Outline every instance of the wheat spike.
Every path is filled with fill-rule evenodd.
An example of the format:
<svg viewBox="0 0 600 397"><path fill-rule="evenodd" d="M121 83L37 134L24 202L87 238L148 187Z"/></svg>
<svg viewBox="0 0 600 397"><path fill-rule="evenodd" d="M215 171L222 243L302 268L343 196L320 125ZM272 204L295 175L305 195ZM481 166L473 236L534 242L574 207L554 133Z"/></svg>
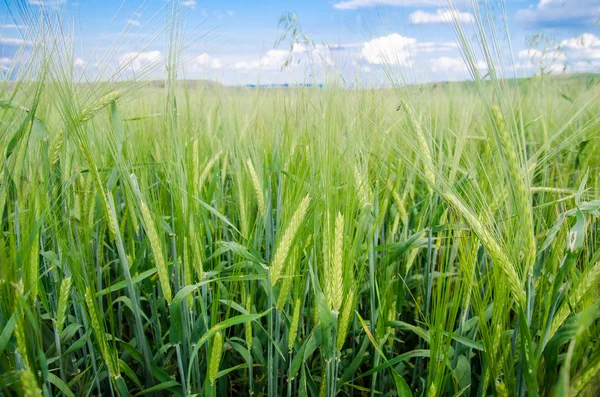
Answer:
<svg viewBox="0 0 600 397"><path fill-rule="evenodd" d="M42 392L40 388L36 378L33 372L30 368L26 368L20 372L20 379L24 397L42 397Z"/></svg>
<svg viewBox="0 0 600 397"><path fill-rule="evenodd" d="M411 126L416 133L419 152L425 156L424 163L424 170L425 178L431 189L435 184L435 180L433 164L433 159L430 147L425 137L419 121L414 114L412 109L405 100L401 100L401 104L409 119Z"/></svg>
<svg viewBox="0 0 600 397"><path fill-rule="evenodd" d="M252 324L250 321L245 323L245 337L248 350L251 350L253 345ZM250 314L252 310L252 301L251 296L252 295L248 294L246 300L246 310L248 314Z"/></svg>
<svg viewBox="0 0 600 397"><path fill-rule="evenodd" d="M561 306L555 316L551 326L550 337L552 336L565 321L571 313L572 311L571 307L577 306L584 296L593 286L597 286L600 281L600 262L597 262L581 276L577 284L573 288L569 296L570 305L565 302Z"/></svg>
<svg viewBox="0 0 600 397"><path fill-rule="evenodd" d="M492 108L492 116L500 145L500 148L506 159L508 170L508 175L511 180L510 186L512 195L517 207L516 209L519 221L523 223L519 227L519 233L525 241L522 277L526 277L531 270L534 264L536 252L536 247L534 231L533 216L531 208L531 195L528 187L529 183L523 176L529 173L524 172L520 165L514 145L507 128L505 120L498 106L494 105Z"/></svg>
<svg viewBox="0 0 600 397"><path fill-rule="evenodd" d="M72 285L72 278L68 276L62 279L59 293L59 297L57 306L56 323L56 329L59 334L63 329L66 322L66 315L68 307L70 293Z"/></svg>
<svg viewBox="0 0 600 397"><path fill-rule="evenodd" d="M221 358L222 352L222 347L223 343L221 331L219 331L214 335L213 340L212 347L208 371L209 371L208 377L211 385L214 385L218 375Z"/></svg>
<svg viewBox="0 0 600 397"><path fill-rule="evenodd" d="M367 178L362 174L355 164L354 171L354 176L356 185L358 190L357 192L359 201L362 207L367 207L371 205L371 201L372 193L371 193Z"/></svg>
<svg viewBox="0 0 600 397"><path fill-rule="evenodd" d="M168 267L165 261L161 243L155 224L147 205L142 200L141 205L141 211L144 225L150 244L151 249L157 269L161 287L166 300L170 305L172 298L172 294Z"/></svg>
<svg viewBox="0 0 600 397"><path fill-rule="evenodd" d="M220 157L222 153L221 151L218 151L207 163L202 172L197 183L198 188L202 188L205 182L206 181L211 170Z"/></svg>
<svg viewBox="0 0 600 397"><path fill-rule="evenodd" d="M119 375L119 369L116 358L110 352L103 325L97 311L93 297L94 296L89 287L87 287L84 295L91 326L95 336L99 350L111 377Z"/></svg>
<svg viewBox="0 0 600 397"><path fill-rule="evenodd" d="M289 331L288 350L291 352L293 349L297 334L299 324L301 304L300 299L296 299L294 307L294 311L293 313Z"/></svg>
<svg viewBox="0 0 600 397"><path fill-rule="evenodd" d="M276 284L280 276L289 253L290 248L296 234L306 215L310 202L310 198L308 194L302 201L294 213L283 235L275 252L271 265L269 269L271 283L272 287Z"/></svg>
<svg viewBox="0 0 600 397"><path fill-rule="evenodd" d="M336 345L338 352L342 350L349 329L353 318L354 312L354 302L355 294L353 289L350 289L348 294L342 307L341 314L338 319L338 328Z"/></svg>
<svg viewBox="0 0 600 397"><path fill-rule="evenodd" d="M330 300L330 310L338 313L341 306L343 294L343 248L344 218L342 214L338 213L335 224L333 255L331 259L331 271L325 276L331 280L327 283L331 285L329 291L331 295Z"/></svg>
<svg viewBox="0 0 600 397"><path fill-rule="evenodd" d="M255 192L257 197L259 214L264 217L266 213L266 208L263 188L252 162L249 158L247 161L247 166Z"/></svg>

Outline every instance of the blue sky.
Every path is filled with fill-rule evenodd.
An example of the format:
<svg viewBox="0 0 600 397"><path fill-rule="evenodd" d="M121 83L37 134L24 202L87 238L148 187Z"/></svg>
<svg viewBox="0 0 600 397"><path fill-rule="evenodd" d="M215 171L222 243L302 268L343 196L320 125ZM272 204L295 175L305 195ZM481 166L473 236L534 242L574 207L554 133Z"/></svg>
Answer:
<svg viewBox="0 0 600 397"><path fill-rule="evenodd" d="M124 77L134 72L142 76L159 77L166 54L164 23L167 13L174 1L185 16L186 28L183 43L182 74L189 78L215 79L227 84L317 82L325 80L327 76L343 76L345 80L378 84L385 80L383 69L390 64L412 82L466 79L469 75L452 32L452 19L461 21L469 39L473 37L475 14L470 0L454 0L454 11L448 11L448 2L437 0L310 0L264 1L171 0L140 1L124 0L3 0L0 6L0 68L6 70L23 61L28 49L18 52L19 44L30 45L32 34L26 15L39 15L42 9L54 16L59 9L62 23L72 35L74 69L87 76L98 70L116 70L116 65L124 65L120 72ZM600 0L507 0L479 3L479 9L488 9L499 27L498 42L508 75L530 75L542 68L556 72L600 71L600 42L598 24ZM284 30L277 24L283 12L294 12L301 30L310 41L293 45L289 36L276 47L275 43ZM482 56L476 54L477 67L485 74L486 66ZM538 33L545 38L536 45L531 45L531 38ZM509 34L502 28L505 14ZM509 49L509 37L512 45L512 59ZM287 59L291 63L282 68Z"/></svg>

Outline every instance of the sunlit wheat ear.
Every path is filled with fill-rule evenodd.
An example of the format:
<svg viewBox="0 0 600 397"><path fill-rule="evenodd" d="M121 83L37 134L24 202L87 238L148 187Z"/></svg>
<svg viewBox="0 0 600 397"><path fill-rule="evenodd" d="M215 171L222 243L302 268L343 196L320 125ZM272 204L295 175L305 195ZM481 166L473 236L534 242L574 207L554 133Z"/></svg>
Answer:
<svg viewBox="0 0 600 397"><path fill-rule="evenodd" d="M90 105L82 109L79 116L79 122L83 123L89 120L98 114L102 110L109 106L119 98L120 94L118 90L114 90L95 101Z"/></svg>
<svg viewBox="0 0 600 397"><path fill-rule="evenodd" d="M596 358L594 362L586 367L581 374L580 374L573 379L571 385L571 396L579 396L595 379L597 382L598 375L600 372L600 358Z"/></svg>
<svg viewBox="0 0 600 397"><path fill-rule="evenodd" d="M62 150L64 143L64 129L60 129L60 130L56 137L52 140L50 148L50 163L52 167L56 166L59 163Z"/></svg>
<svg viewBox="0 0 600 397"><path fill-rule="evenodd" d="M103 325L96 309L96 306L94 300L94 295L89 287L87 287L84 297L91 326L95 336L98 348L110 375L113 378L119 375L118 365L115 357L110 352Z"/></svg>
<svg viewBox="0 0 600 397"><path fill-rule="evenodd" d="M208 377L211 384L213 386L216 380L219 370L221 360L222 352L223 341L221 332L219 331L213 336L212 346L209 365L208 372Z"/></svg>
<svg viewBox="0 0 600 397"><path fill-rule="evenodd" d="M251 179L251 181L257 197L258 209L260 216L265 216L266 212L264 193L263 189L262 184L256 172L252 162L249 158L246 163Z"/></svg>
<svg viewBox="0 0 600 397"><path fill-rule="evenodd" d="M221 157L222 151L218 151L207 163L202 172L200 175L197 186L200 188L202 188L207 179L210 172L214 165L219 159Z"/></svg>
<svg viewBox="0 0 600 397"><path fill-rule="evenodd" d="M277 308L281 310L284 308L286 302L291 288L294 275L293 274L293 265L290 265L284 275L280 276L283 278L280 288L277 303ZM294 261L297 255L296 253L297 249L294 249L293 253L290 256L290 260Z"/></svg>
<svg viewBox="0 0 600 397"><path fill-rule="evenodd" d="M524 307L526 297L517 271L504 250L490 231L450 188L441 188L438 192L449 205L462 216L471 229L480 240L493 259L495 264L500 267L505 276L510 289L517 303ZM414 116L411 109L405 101L402 101L402 106L407 111L413 127L421 138L418 138L419 150L424 152L425 180L432 190L436 187L436 180L433 172L434 168L429 147L422 134L419 121Z"/></svg>
<svg viewBox="0 0 600 397"><path fill-rule="evenodd" d="M322 374L321 380L318 397L326 397L327 395L327 373L325 369L323 369Z"/></svg>
<svg viewBox="0 0 600 397"><path fill-rule="evenodd" d="M435 185L434 164L431 150L423 131L420 122L414 114L411 106L409 106L405 100L401 100L401 105L408 117L411 126L416 134L417 142L417 146L420 154L424 155L424 176L430 188Z"/></svg>
<svg viewBox="0 0 600 397"><path fill-rule="evenodd" d="M66 315L69 303L69 299L72 283L72 278L68 276L62 279L59 293L59 297L57 306L56 323L55 321L57 333L60 334L62 331L66 322Z"/></svg>
<svg viewBox="0 0 600 397"><path fill-rule="evenodd" d="M495 265L500 267L506 279L506 281L516 302L523 307L526 301L526 296L517 272L514 266L491 232L485 227L471 210L453 193L446 191L442 191L441 194L445 201L456 211L461 215L489 253L493 260Z"/></svg>
<svg viewBox="0 0 600 397"><path fill-rule="evenodd" d="M505 384L504 383L500 381L496 381L495 383L495 387L497 394L498 392L498 397L508 397L509 395L508 391Z"/></svg>
<svg viewBox="0 0 600 397"><path fill-rule="evenodd" d="M551 337L566 320L572 312L572 308L577 306L584 296L596 286L600 283L600 262L598 262L586 271L586 272L582 274L577 284L572 287L568 302L564 302L554 317L551 328L550 335Z"/></svg>
<svg viewBox="0 0 600 397"><path fill-rule="evenodd" d="M192 178L193 182L198 180L199 164L199 156L198 139L194 138L193 140L192 147L192 155L191 153L192 159Z"/></svg>
<svg viewBox="0 0 600 397"><path fill-rule="evenodd" d="M26 329L25 322L25 316L21 306L24 298L24 286L22 281L15 284L15 303L14 312L17 317L15 324L14 333L16 341L17 349L26 368L30 367L29 359L27 350L27 341L25 333Z"/></svg>
<svg viewBox="0 0 600 397"><path fill-rule="evenodd" d="M297 337L297 333L299 324L300 316L301 303L300 299L296 299L294 306L294 311L293 313L289 330L288 345L288 350L291 352L293 349L295 341Z"/></svg>
<svg viewBox="0 0 600 397"><path fill-rule="evenodd" d="M38 239L37 234L31 246L30 254L28 263L28 267L26 273L26 286L29 292L29 296L30 300L34 302L37 298L38 290L39 262L39 250Z"/></svg>
<svg viewBox="0 0 600 397"><path fill-rule="evenodd" d="M333 255L331 259L331 271L324 276L330 280L325 282L331 286L329 290L330 294L330 310L338 313L341 306L343 293L343 248L344 226L344 218L342 214L338 213L335 223Z"/></svg>
<svg viewBox="0 0 600 397"><path fill-rule="evenodd" d="M202 281L204 277L203 265L200 248L200 243L199 239L198 234L195 229L194 222L191 222L189 226L190 230L190 241L192 245L192 251L194 259L193 261L192 268L195 270L196 274L200 281Z"/></svg>
<svg viewBox="0 0 600 397"><path fill-rule="evenodd" d="M394 187L391 182L388 182L387 187L390 191L392 195L392 199L397 208L400 217L403 219L407 216L407 212L403 201L399 194Z"/></svg>
<svg viewBox="0 0 600 397"><path fill-rule="evenodd" d="M25 397L42 397L42 391L40 388L36 378L33 372L30 368L26 368L20 371L19 379L20 378L23 395Z"/></svg>
<svg viewBox="0 0 600 397"><path fill-rule="evenodd" d="M188 242L187 237L184 237L183 254L183 264L184 282L185 286L189 286L193 284L193 269L190 263L189 254ZM191 292L186 298L190 310L193 306L193 295Z"/></svg>
<svg viewBox="0 0 600 397"><path fill-rule="evenodd" d="M288 256L294 238L306 215L310 202L310 198L307 194L294 213L281 238L278 245L269 270L269 274L271 285L274 286L277 282L282 273L284 265Z"/></svg>
<svg viewBox="0 0 600 397"><path fill-rule="evenodd" d="M156 266L160 284L166 300L170 304L172 298L172 294L170 282L169 271L165 260L161 242L154 221L146 203L142 201L141 204L141 212L144 225L151 249Z"/></svg>
<svg viewBox="0 0 600 397"><path fill-rule="evenodd" d="M355 165L354 170L354 176L355 182L357 186L357 192L359 201L362 207L367 207L371 205L372 199L372 192L370 191L370 187L368 182L368 178L360 171L357 165Z"/></svg>
<svg viewBox="0 0 600 397"><path fill-rule="evenodd" d="M355 293L353 289L350 289L348 293L344 303L341 309L341 314L338 320L338 329L336 345L338 352L342 350L349 329L354 315L354 305Z"/></svg>
<svg viewBox="0 0 600 397"><path fill-rule="evenodd" d="M529 183L523 178L527 178L528 172L523 170L519 163L516 149L511 138L504 118L499 108L495 104L492 108L492 116L500 147L506 159L512 195L516 205L515 209L519 224L519 233L521 238L525 239L524 246L524 255L522 273L522 277L526 277L531 270L534 264L536 252L535 233L533 221L533 216L531 208L531 195L528 187Z"/></svg>
<svg viewBox="0 0 600 397"><path fill-rule="evenodd" d="M248 350L251 350L253 345L253 341L252 324L251 322L247 322L243 325L245 325L245 337L246 343ZM248 314L250 314L252 310L252 299L250 294L248 294L246 298L246 307L245 307Z"/></svg>

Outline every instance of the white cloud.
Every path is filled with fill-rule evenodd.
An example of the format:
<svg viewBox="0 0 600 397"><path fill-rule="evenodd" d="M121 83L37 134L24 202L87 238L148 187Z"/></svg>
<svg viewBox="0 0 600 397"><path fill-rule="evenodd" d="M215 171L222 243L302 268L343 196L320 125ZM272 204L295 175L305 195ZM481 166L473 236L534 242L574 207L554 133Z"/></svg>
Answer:
<svg viewBox="0 0 600 397"><path fill-rule="evenodd" d="M47 7L58 6L66 3L68 1L66 0L28 0L28 3L32 5L42 6Z"/></svg>
<svg viewBox="0 0 600 397"><path fill-rule="evenodd" d="M284 50L276 49L271 49L264 55L259 60L253 61L239 61L234 63L233 66L234 69L243 70L275 70L279 69L284 66L285 62L289 56L289 52Z"/></svg>
<svg viewBox="0 0 600 397"><path fill-rule="evenodd" d="M447 42L436 43L434 42L420 42L414 38L406 37L396 33L388 35L373 39L363 44L360 56L361 59L371 64L384 65L390 65L411 66L413 63L413 56L423 53L436 53L456 50L456 44Z"/></svg>
<svg viewBox="0 0 600 397"><path fill-rule="evenodd" d="M140 26L141 24L138 20L132 19L128 19L127 22L128 25L136 26Z"/></svg>
<svg viewBox="0 0 600 397"><path fill-rule="evenodd" d="M143 70L159 64L163 61L163 57L160 51L156 51L138 52L129 52L122 55L119 59L119 66L135 72Z"/></svg>
<svg viewBox="0 0 600 397"><path fill-rule="evenodd" d="M411 65L411 48L417 43L417 39L402 36L396 33L389 35L377 38L364 43L361 53L361 57L369 63L373 64L400 65Z"/></svg>
<svg viewBox="0 0 600 397"><path fill-rule="evenodd" d="M18 38L8 38L0 37L0 45L15 46L29 45L31 44L29 41Z"/></svg>
<svg viewBox="0 0 600 397"><path fill-rule="evenodd" d="M600 60L600 38L590 33L585 33L580 36L561 41L560 45L571 53L571 55L575 55L579 58L583 58L587 60Z"/></svg>
<svg viewBox="0 0 600 397"><path fill-rule="evenodd" d="M5 70L3 71L9 70L9 69L13 62L13 59L5 57L1 57L3 58L0 58L0 70Z"/></svg>
<svg viewBox="0 0 600 397"><path fill-rule="evenodd" d="M440 6L446 3L444 0L395 0L344 0L334 4L333 7L340 10L352 10L366 7L385 6L414 7L415 5L430 6ZM454 3L457 4L462 3L462 1L458 1Z"/></svg>
<svg viewBox="0 0 600 397"><path fill-rule="evenodd" d="M518 53L519 62L515 65L517 69L524 69L534 71L539 71L557 73L561 73L567 71L584 71L597 70L600 66L600 38L593 34L589 33L585 33L579 36L570 38L563 40L558 44L547 48L543 50L535 49L523 50Z"/></svg>
<svg viewBox="0 0 600 397"><path fill-rule="evenodd" d="M192 8L195 8L197 4L197 1L195 0L183 0L185 1L181 1L180 5Z"/></svg>
<svg viewBox="0 0 600 397"><path fill-rule="evenodd" d="M26 27L26 25L8 24L0 24L0 29L25 29Z"/></svg>
<svg viewBox="0 0 600 397"><path fill-rule="evenodd" d="M469 74L469 67L463 58L459 57L450 57L442 56L437 58L430 61L430 67L433 72L443 72L458 75L465 76ZM475 68L482 72L487 70L487 65L485 61L481 60L477 60L475 63Z"/></svg>
<svg viewBox="0 0 600 397"><path fill-rule="evenodd" d="M204 53L196 57L196 62L198 66L211 68L213 69L217 69L222 67L223 66L221 62L218 58L211 57L208 53Z"/></svg>
<svg viewBox="0 0 600 397"><path fill-rule="evenodd" d="M581 25L592 25L597 19L600 12L600 0L572 0L568 1L562 0L540 0L538 4L527 9L522 9L517 11L516 17L518 21L524 24L536 27L581 27Z"/></svg>
<svg viewBox="0 0 600 397"><path fill-rule="evenodd" d="M83 58L77 57L74 62L74 67L77 68L84 68L86 66L86 62L82 59Z"/></svg>
<svg viewBox="0 0 600 397"><path fill-rule="evenodd" d="M420 10L416 11L409 15L409 19L412 24L428 24L451 23L455 21L462 23L467 23L469 24L474 22L474 17L471 13L465 12L460 12L456 10L442 9L437 9L435 13L430 13Z"/></svg>

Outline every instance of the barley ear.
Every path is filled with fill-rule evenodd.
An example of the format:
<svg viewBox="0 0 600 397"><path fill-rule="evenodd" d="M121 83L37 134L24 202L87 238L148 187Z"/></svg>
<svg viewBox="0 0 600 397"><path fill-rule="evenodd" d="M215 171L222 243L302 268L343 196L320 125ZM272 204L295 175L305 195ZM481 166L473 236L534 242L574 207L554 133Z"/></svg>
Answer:
<svg viewBox="0 0 600 397"><path fill-rule="evenodd" d="M141 211L144 225L156 266L161 287L166 300L170 305L172 298L172 294L168 267L165 261L161 243L155 224L147 205L142 200L141 205Z"/></svg>
<svg viewBox="0 0 600 397"><path fill-rule="evenodd" d="M222 353L222 347L223 343L221 331L218 331L213 338L212 347L208 371L209 371L208 377L211 385L214 385L218 375L219 369Z"/></svg>
<svg viewBox="0 0 600 397"><path fill-rule="evenodd" d="M253 343L252 324L253 323L249 321L245 323L245 336L247 347L249 351L252 349ZM251 296L249 293L246 299L246 310L248 314L250 314L252 309L252 301Z"/></svg>
<svg viewBox="0 0 600 397"><path fill-rule="evenodd" d="M70 293L72 285L72 277L64 277L61 282L58 302L57 306L56 323L56 329L59 334L63 329L66 322L66 315L68 307Z"/></svg>
<svg viewBox="0 0 600 397"><path fill-rule="evenodd" d="M349 328L353 318L354 312L354 301L355 295L352 289L349 292L341 311L341 314L338 320L339 321L336 345L338 352L342 350Z"/></svg>
<svg viewBox="0 0 600 397"><path fill-rule="evenodd" d="M331 277L331 304L330 311L339 312L342 303L343 289L343 247L344 225L344 218L342 214L338 213L335 224L335 229L333 253L331 273L326 275L327 277Z"/></svg>
<svg viewBox="0 0 600 397"><path fill-rule="evenodd" d="M118 364L114 356L110 352L103 325L96 309L95 303L93 299L94 295L88 286L84 295L92 330L96 338L98 348L111 377L118 376L120 372L119 369Z"/></svg>
<svg viewBox="0 0 600 397"><path fill-rule="evenodd" d="M257 198L259 213L261 216L265 216L266 212L266 208L263 188L259 178L256 172L251 160L248 158L247 163L248 171L250 175L252 184L256 194Z"/></svg>
<svg viewBox="0 0 600 397"><path fill-rule="evenodd" d="M20 372L20 376L21 385L24 397L42 397L42 392L40 388L36 378L33 372L30 368L26 368Z"/></svg>
<svg viewBox="0 0 600 397"><path fill-rule="evenodd" d="M291 352L293 349L297 334L299 323L300 315L301 303L300 299L296 299L295 305L294 306L294 310L290 326L288 344L288 350Z"/></svg>
<svg viewBox="0 0 600 397"><path fill-rule="evenodd" d="M282 273L284 265L288 256L294 238L306 215L310 202L310 198L308 194L302 201L294 213L283 235L275 252L269 271L271 285L274 286L277 282Z"/></svg>

